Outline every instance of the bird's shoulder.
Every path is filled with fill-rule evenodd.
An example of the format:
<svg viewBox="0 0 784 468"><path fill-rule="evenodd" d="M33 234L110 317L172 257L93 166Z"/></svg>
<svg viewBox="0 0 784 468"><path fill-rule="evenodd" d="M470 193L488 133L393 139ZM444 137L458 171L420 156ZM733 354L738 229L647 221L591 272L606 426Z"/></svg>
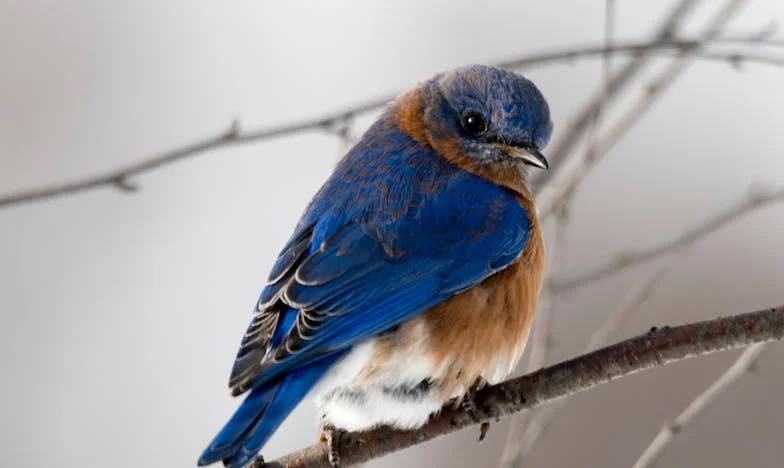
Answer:
<svg viewBox="0 0 784 468"><path fill-rule="evenodd" d="M430 147L403 131L394 115L390 113L377 121L339 163L329 178L317 193L301 218L300 225L322 224L329 231L349 223L358 223L383 231L410 230L417 233L425 233L433 230L442 231L447 228L476 230L506 227L511 228L513 224L528 224L530 215L527 208L515 191L456 165Z"/></svg>

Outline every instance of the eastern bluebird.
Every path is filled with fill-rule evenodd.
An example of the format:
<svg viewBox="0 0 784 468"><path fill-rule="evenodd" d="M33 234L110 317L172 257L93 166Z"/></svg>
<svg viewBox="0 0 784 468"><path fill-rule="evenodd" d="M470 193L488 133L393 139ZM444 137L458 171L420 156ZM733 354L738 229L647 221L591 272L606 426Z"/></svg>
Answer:
<svg viewBox="0 0 784 468"><path fill-rule="evenodd" d="M251 461L294 407L309 393L316 398L323 431L361 431L385 424L402 430L420 427L447 402L462 399L476 382L498 383L515 368L527 342L543 278L544 245L533 197L526 183L526 165L547 169L548 162L540 152L550 138L552 125L546 100L532 82L513 72L487 66L473 65L437 75L397 97L344 158L311 201L273 267L238 351L229 382L232 394L250 393L200 457L199 466L222 460L226 466L241 467ZM338 464L336 446L330 445L331 464Z"/></svg>

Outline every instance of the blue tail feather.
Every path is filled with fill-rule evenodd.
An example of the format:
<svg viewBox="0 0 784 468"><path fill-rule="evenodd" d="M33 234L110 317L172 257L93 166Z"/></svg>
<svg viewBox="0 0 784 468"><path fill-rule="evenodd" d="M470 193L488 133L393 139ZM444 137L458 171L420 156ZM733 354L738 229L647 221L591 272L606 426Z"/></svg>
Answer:
<svg viewBox="0 0 784 468"><path fill-rule="evenodd" d="M304 367L293 371L277 379L254 388L244 400L232 417L203 452L198 462L199 467L221 461L229 468L240 468L253 460L262 447L269 439L283 421L329 369L346 352L339 352L325 357Z"/></svg>

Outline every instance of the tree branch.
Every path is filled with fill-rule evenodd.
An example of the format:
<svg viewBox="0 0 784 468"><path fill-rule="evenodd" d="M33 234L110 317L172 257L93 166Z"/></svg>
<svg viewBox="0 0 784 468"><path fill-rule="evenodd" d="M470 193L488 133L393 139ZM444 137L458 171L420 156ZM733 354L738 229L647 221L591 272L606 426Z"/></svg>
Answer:
<svg viewBox="0 0 784 468"><path fill-rule="evenodd" d="M617 256L615 260L597 268L593 271L555 282L550 287L555 291L562 293L584 286L631 267L669 254L689 246L745 215L772 204L784 201L784 188L777 191L768 191L760 190L751 193L746 199L709 219L703 223L671 239L653 247L633 253L623 253Z"/></svg>
<svg viewBox="0 0 784 468"><path fill-rule="evenodd" d="M536 315L534 328L526 348L529 356L525 372L530 373L543 367L547 362L547 357L554 343L553 328L559 297L546 287L544 293L546 300L543 306L541 301ZM506 439L499 466L507 468L517 466L519 451L519 440L526 431L535 413L530 411L529 414L518 414L512 420L509 426ZM550 266L546 269L548 278L556 276L562 271L565 261L569 257L565 254L566 242L566 232L569 221L567 210L562 210L558 215L554 228L554 241L547 253ZM544 282L549 285L549 280Z"/></svg>
<svg viewBox="0 0 784 468"><path fill-rule="evenodd" d="M590 352L607 343L612 333L618 330L626 320L636 313L645 301L652 293L659 282L671 265L667 265L659 269L647 278L639 282L632 287L626 297L621 303L607 318L601 327L594 332L584 352ZM543 406L531 415L528 426L519 438L518 443L517 466L524 466L527 459L533 451L535 446L572 397L568 396Z"/></svg>
<svg viewBox="0 0 784 468"><path fill-rule="evenodd" d="M24 203L34 202L100 188L115 188L128 192L127 188L132 186L128 181L131 177L169 165L211 150L241 144L248 144L314 130L336 132L335 127L357 115L376 110L395 97L391 95L371 100L324 116L243 133L235 121L230 128L215 135L151 157L142 161L79 180L0 195L0 209ZM610 47L602 46L575 47L504 61L496 65L507 68L521 69L539 65L607 54L631 53L636 54L681 52L694 47L695 40L685 39L658 39L653 42L637 42L614 45ZM765 54L756 54L745 51L701 51L698 58L720 61L737 66L745 62L751 62L784 67L784 58ZM729 43L780 46L784 47L784 43L764 38L758 32L750 35L723 39Z"/></svg>
<svg viewBox="0 0 784 468"><path fill-rule="evenodd" d="M553 143L549 149L550 164L557 167L571 153L590 126L598 109L606 104L610 100L621 93L632 80L648 63L652 54L653 49L647 49L640 52L634 59L619 70L589 102L567 125L562 137ZM655 43L672 38L679 27L699 1L696 0L681 0L671 11L660 25L650 42ZM538 195L541 188L546 186L554 175L549 173L543 173L536 181L533 194Z"/></svg>
<svg viewBox="0 0 784 468"><path fill-rule="evenodd" d="M658 434L635 463L633 468L651 468L655 466L665 452L671 445L674 439L725 392L731 388L748 372L755 366L756 362L765 350L769 349L771 343L759 343L748 347L728 369L712 384L702 393L698 396L670 423L665 423Z"/></svg>
<svg viewBox="0 0 784 468"><path fill-rule="evenodd" d="M567 161L551 176L548 183L540 188L536 198L541 218L546 218L570 197L596 164L621 138L674 82L694 60L706 42L718 37L720 30L746 0L729 0L719 12L713 17L703 29L696 44L690 49L684 50L682 54L648 85L644 93L605 131L589 146L589 150L579 157L575 157ZM612 96L610 87L606 96L609 101ZM605 105L599 101L598 107Z"/></svg>
<svg viewBox="0 0 784 468"><path fill-rule="evenodd" d="M777 307L674 327L653 328L648 333L494 386L487 387L476 393L476 420L461 409L448 404L421 429L412 431L396 431L386 427L360 433L348 433L341 437L340 458L346 466L355 465L456 431L460 429L543 404L643 370L689 358L784 338L784 304ZM252 467L285 468L329 468L325 444L317 444L264 465L260 459L253 463Z"/></svg>
<svg viewBox="0 0 784 468"><path fill-rule="evenodd" d="M528 434L535 429L544 407L522 413L512 418L508 428L506 441L502 452L499 467L512 468L523 466L524 460L537 441L529 441ZM529 373L544 366L553 343L553 323L559 296L547 288L549 299L546 307L540 307L536 317L536 324L533 335L528 346L530 356L526 370ZM604 46L606 51L602 56L602 81L604 85L604 94L596 109L589 133L590 139L589 152L593 148L596 141L605 108L605 101L610 91L610 82L612 75L611 55L608 51L613 44L615 25L615 0L604 0ZM566 246L565 232L567 227L571 200L566 199L556 208L555 239L555 252L548 248L548 255L554 268L547 268L545 284L550 284L550 279L560 275L564 265L555 261L567 257L562 252Z"/></svg>

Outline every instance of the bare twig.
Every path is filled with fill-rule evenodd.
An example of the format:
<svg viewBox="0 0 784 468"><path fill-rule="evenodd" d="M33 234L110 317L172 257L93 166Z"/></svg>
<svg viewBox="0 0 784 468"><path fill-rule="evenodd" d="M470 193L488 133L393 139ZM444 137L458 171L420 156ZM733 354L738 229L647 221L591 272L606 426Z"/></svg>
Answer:
<svg viewBox="0 0 784 468"><path fill-rule="evenodd" d="M660 268L647 278L635 284L621 303L607 318L603 324L593 334L584 352L588 353L607 343L612 333L618 331L625 322L638 311L644 302L652 293L659 282L671 265L667 265ZM536 412L531 416L527 429L516 441L518 445L517 466L525 466L525 462L532 452L537 443L546 432L572 397L565 397L538 408Z"/></svg>
<svg viewBox="0 0 784 468"><path fill-rule="evenodd" d="M671 422L666 422L651 443L635 463L633 468L651 468L655 466L665 452L669 448L676 437L691 424L713 403L743 377L746 373L752 369L763 352L770 348L770 343L759 343L748 347L726 371L702 393L698 396Z"/></svg>
<svg viewBox="0 0 784 468"><path fill-rule="evenodd" d="M647 86L645 91L629 108L626 112L616 119L614 125L604 132L583 156L573 158L560 167L547 185L542 187L537 197L537 204L542 218L546 218L550 213L571 196L576 189L603 155L617 143L620 139L685 70L694 60L705 41L710 41L719 35L722 28L746 0L729 0L719 12L706 25L697 45L686 51Z"/></svg>
<svg viewBox="0 0 784 468"><path fill-rule="evenodd" d="M525 372L531 372L542 367L546 364L548 354L553 344L552 325L554 321L558 297L546 290L548 299L546 306L537 315L538 322L532 335L529 349L530 357ZM548 249L551 263L549 275L554 277L563 270L565 261L568 256L565 252L566 246L566 236L569 220L567 211L562 211L558 216L554 229L554 241Z"/></svg>
<svg viewBox="0 0 784 468"><path fill-rule="evenodd" d="M635 283L619 306L609 315L605 321L592 335L586 348L586 352L592 351L607 343L613 333L619 330L629 318L633 316L650 296L658 285L661 280L673 265L668 264L661 267L648 277Z"/></svg>
<svg viewBox="0 0 784 468"><path fill-rule="evenodd" d="M739 203L709 219L705 222L671 239L653 247L634 253L623 253L614 260L589 272L554 282L550 287L555 291L562 293L599 280L613 274L639 264L670 254L693 244L745 215L772 204L784 201L784 188L774 191L756 190Z"/></svg>
<svg viewBox="0 0 784 468"><path fill-rule="evenodd" d="M451 433L464 428L546 403L640 371L688 358L784 338L784 305L768 309L679 326L654 329L645 334L506 382L480 390L475 397L476 407L472 416L461 409L448 404L421 429L412 431L397 431L385 428L359 433L347 433L341 437L340 458L342 466L351 466ZM259 460L252 466L273 468L290 467L328 468L326 444L318 444L265 464Z"/></svg>
<svg viewBox="0 0 784 468"><path fill-rule="evenodd" d="M248 144L313 130L330 130L336 123L350 119L356 115L377 110L395 96L390 95L371 100L343 110L317 118L309 119L284 125L242 133L234 123L229 131L222 131L214 136L156 155L142 161L79 180L0 195L0 208L58 197L101 188L117 188L126 191L126 184L131 177L169 165L211 150L239 144ZM695 40L663 38L652 42L617 44L611 47L601 46L577 47L509 60L497 65L507 68L521 69L537 65L607 54L628 53L637 54L679 52L694 48ZM751 62L784 67L784 58L765 54L757 54L746 51L700 51L699 58L715 60L735 65ZM759 40L759 32L751 35L725 39L738 43L782 46L780 42L767 39Z"/></svg>
<svg viewBox="0 0 784 468"><path fill-rule="evenodd" d="M539 413L547 408L536 408L513 417L509 427L499 466L505 468L520 467L535 442L529 444L525 434L529 433L532 425L539 417ZM525 372L529 373L544 366L553 343L553 327L559 296L547 288L549 302L537 314L537 324L531 341L528 347L530 358ZM609 50L613 43L614 29L615 0L605 0L604 45L606 51L602 56L602 78L604 85L604 95L595 110L590 131L592 142L594 142L600 126L602 115L605 109L605 100L610 94L611 66ZM570 207L569 200L565 199L557 208L557 218L555 226L555 248L558 258L554 258L554 252L549 248L552 267L547 269L545 285L550 285L550 279L560 275L565 263L566 231ZM525 443L519 443L522 437Z"/></svg>
<svg viewBox="0 0 784 468"><path fill-rule="evenodd" d="M599 107L606 106L610 99L620 94L623 90L642 69L647 65L652 54L652 49L641 50L636 57L613 76L600 92L567 124L566 129L562 137L555 142L548 151L551 165L560 166L561 162L570 154L590 126ZM697 0L681 0L672 10L659 27L650 42L654 43L672 38L681 24L698 2ZM549 173L544 173L536 180L537 184L534 188L534 194L538 195L541 188L546 186L553 175Z"/></svg>
<svg viewBox="0 0 784 468"><path fill-rule="evenodd" d="M593 57L608 54L615 55L624 54L637 55L645 51L658 55L671 55L678 56L685 51L693 49L701 42L696 39L667 39L654 42L619 42L610 46L600 45L594 45L560 51L548 52L505 62L498 65L511 69L521 69ZM768 54L756 54L746 50L704 50L697 53L696 58L711 61L730 63L739 60L757 63L781 66L782 58ZM771 46L779 48L784 47L784 40L766 39L761 41L752 36L721 37L708 41L702 41L709 45L752 45Z"/></svg>
<svg viewBox="0 0 784 468"><path fill-rule="evenodd" d="M238 122L234 120L228 130L211 137L152 157L146 160L91 177L76 181L50 187L29 190L0 197L0 208L18 204L31 202L103 187L115 187L127 192L133 186L127 181L132 177L162 167L213 149L264 140L309 130L318 129L329 130L334 123L348 118L355 113L372 107L368 104L363 104L353 109L330 116L241 134Z"/></svg>
<svg viewBox="0 0 784 468"><path fill-rule="evenodd" d="M546 303L537 313L535 326L528 344L529 359L525 369L525 373L530 373L543 367L546 363L549 352L553 345L553 324L557 308L558 297L545 286ZM554 241L548 249L548 258L551 265L547 269L549 277L554 277L562 271L565 261L569 257L565 254L566 242L566 232L568 225L568 211L562 210L558 215L554 228ZM506 467L516 466L518 442L526 430L528 421L536 410L532 409L528 414L522 413L514 417L509 427L500 465ZM551 283L546 280L545 285Z"/></svg>

